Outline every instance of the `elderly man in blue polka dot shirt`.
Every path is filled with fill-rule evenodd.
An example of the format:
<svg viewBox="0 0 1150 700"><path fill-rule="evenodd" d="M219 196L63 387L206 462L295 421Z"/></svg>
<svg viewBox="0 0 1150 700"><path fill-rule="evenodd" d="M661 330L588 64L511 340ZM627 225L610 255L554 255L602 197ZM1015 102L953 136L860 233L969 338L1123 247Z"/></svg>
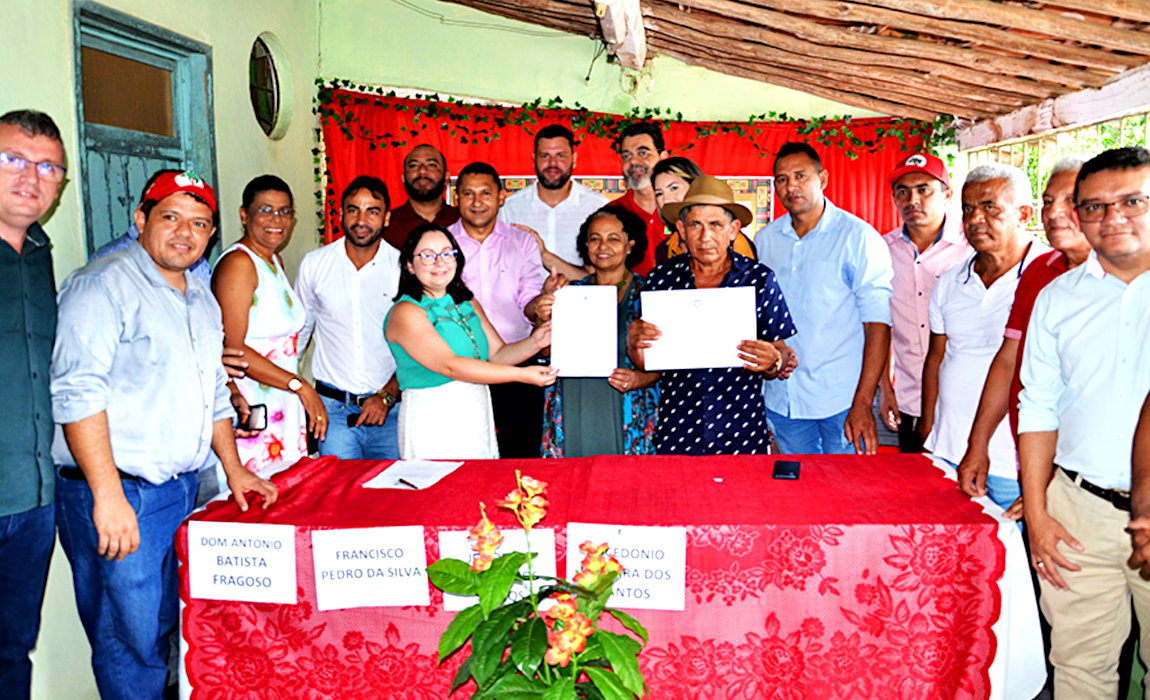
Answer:
<svg viewBox="0 0 1150 700"><path fill-rule="evenodd" d="M708 455L768 453L770 437L761 393L763 380L785 379L797 365L797 358L784 341L796 332L774 273L769 268L734 252L731 246L742 226L751 223L751 212L735 202L729 186L714 177L697 177L683 202L664 206L664 214L678 220L677 227L689 254L677 256L656 267L647 277L646 291L740 287L754 287L756 294L757 338L742 341L738 348L743 367L663 371L660 381L659 421L654 439L658 454ZM644 351L661 335L657 327L641 319L641 301L635 297L639 319L629 328L628 353L638 367L645 368Z"/></svg>

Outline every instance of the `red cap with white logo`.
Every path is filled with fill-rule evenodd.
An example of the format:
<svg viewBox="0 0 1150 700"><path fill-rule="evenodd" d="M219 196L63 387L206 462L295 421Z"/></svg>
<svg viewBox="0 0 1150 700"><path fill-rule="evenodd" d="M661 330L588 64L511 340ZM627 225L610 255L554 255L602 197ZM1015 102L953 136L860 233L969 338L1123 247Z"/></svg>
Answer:
<svg viewBox="0 0 1150 700"><path fill-rule="evenodd" d="M928 154L916 153L905 160L887 177L888 183L892 186L903 176L909 173L923 173L940 181L949 189L950 185L949 175L943 161L939 158Z"/></svg>

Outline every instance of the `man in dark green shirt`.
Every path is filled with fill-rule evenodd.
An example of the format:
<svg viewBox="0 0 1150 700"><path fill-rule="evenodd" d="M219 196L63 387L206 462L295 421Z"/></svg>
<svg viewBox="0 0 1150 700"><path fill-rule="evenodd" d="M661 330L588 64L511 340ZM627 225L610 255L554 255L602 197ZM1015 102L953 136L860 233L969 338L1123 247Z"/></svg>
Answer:
<svg viewBox="0 0 1150 700"><path fill-rule="evenodd" d="M31 666L29 653L36 643L48 566L55 539L54 474L50 450L54 431L49 385L49 365L56 328L56 298L49 239L37 222L55 203L65 174L63 146L58 128L48 115L23 109L0 116L0 378L0 525L0 694L7 698L30 698Z"/></svg>

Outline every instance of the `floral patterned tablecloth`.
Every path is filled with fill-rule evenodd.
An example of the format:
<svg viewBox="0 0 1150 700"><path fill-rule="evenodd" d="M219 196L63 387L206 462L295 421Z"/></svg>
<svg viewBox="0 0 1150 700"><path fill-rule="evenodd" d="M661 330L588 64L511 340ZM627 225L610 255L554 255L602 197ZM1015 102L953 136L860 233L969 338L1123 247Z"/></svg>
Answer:
<svg viewBox="0 0 1150 700"><path fill-rule="evenodd" d="M282 500L266 512L256 508L241 514L232 502L214 504L191 519L284 523L296 525L298 605L272 605L191 599L188 594L186 523L177 536L181 576L184 698L258 700L442 699L461 660L458 654L438 665L436 643L453 615L442 609L442 594L432 588L430 606L317 611L310 534L314 528L423 524L429 563L438 559L438 530L470 527L478 518L477 500L495 500L514 482L514 468L550 483L551 509L541 527L554 527L560 573L564 568L566 522L597 522L626 525L681 525L687 528L687 592L685 612L631 611L650 630L650 643L639 658L653 698L660 700L763 698L785 700L807 698L957 699L991 697L991 664L998 649L1006 555L998 521L964 496L927 459L919 456L804 456L799 482L771 480L772 457L620 458L470 462L432 488L421 492L363 489L360 485L386 467L387 463L305 460L275 478ZM510 514L492 517L500 527L512 527Z"/></svg>

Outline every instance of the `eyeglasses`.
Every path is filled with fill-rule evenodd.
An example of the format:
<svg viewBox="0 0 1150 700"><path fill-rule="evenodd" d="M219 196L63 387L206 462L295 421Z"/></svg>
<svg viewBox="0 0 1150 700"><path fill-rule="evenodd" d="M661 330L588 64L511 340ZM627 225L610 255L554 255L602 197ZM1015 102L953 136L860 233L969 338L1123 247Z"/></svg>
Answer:
<svg viewBox="0 0 1150 700"><path fill-rule="evenodd" d="M1090 201L1076 206L1080 220L1089 223L1096 223L1104 220L1110 207L1114 207L1124 218L1129 219L1135 218L1145 215L1150 207L1150 196L1141 193L1126 196L1111 202Z"/></svg>
<svg viewBox="0 0 1150 700"><path fill-rule="evenodd" d="M417 255L423 262L429 265L434 264L437 259L442 260L445 264L455 260L458 252L455 248L437 253L429 250L420 251Z"/></svg>
<svg viewBox="0 0 1150 700"><path fill-rule="evenodd" d="M34 162L8 153L0 152L0 170L15 174L26 171L29 166L35 167L39 177L47 182L58 183L62 181L66 173L66 167L46 162Z"/></svg>
<svg viewBox="0 0 1150 700"><path fill-rule="evenodd" d="M290 218L294 216L294 209L290 207L287 207L276 210L270 205L261 205L255 210L260 216L267 217L278 216L284 218Z"/></svg>

